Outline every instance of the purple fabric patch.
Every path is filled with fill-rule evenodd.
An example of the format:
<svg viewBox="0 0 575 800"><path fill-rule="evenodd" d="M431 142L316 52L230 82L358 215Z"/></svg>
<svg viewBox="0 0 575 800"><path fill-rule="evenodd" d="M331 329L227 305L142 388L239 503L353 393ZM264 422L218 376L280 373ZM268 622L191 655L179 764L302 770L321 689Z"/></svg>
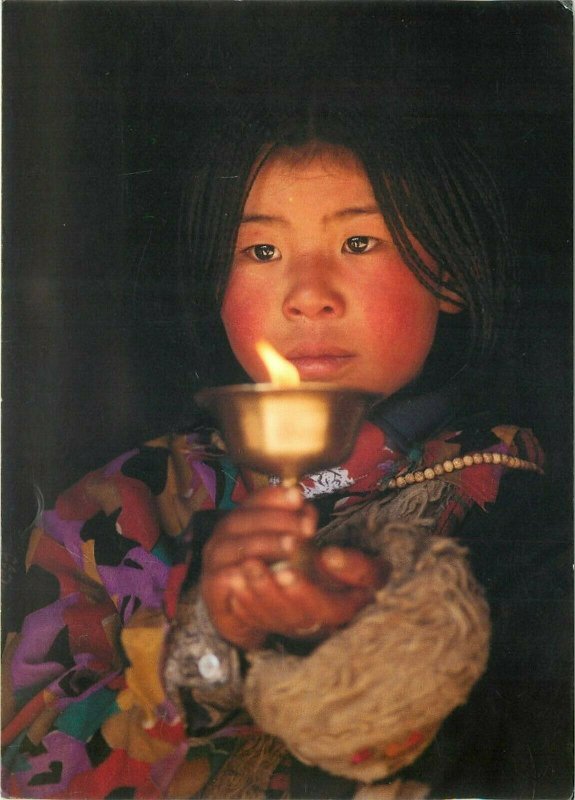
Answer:
<svg viewBox="0 0 575 800"><path fill-rule="evenodd" d="M199 479L206 489L213 503L215 503L216 499L216 482L214 469L202 462L192 460L190 465L193 472L195 472ZM192 482L193 488L197 489L197 478L193 477Z"/></svg>
<svg viewBox="0 0 575 800"><path fill-rule="evenodd" d="M152 765L150 775L155 784L162 792L166 792L177 770L186 758L187 753L189 746L188 742L184 741L179 746L174 749L174 751L164 758L159 760Z"/></svg>
<svg viewBox="0 0 575 800"><path fill-rule="evenodd" d="M107 674L99 680L91 684L86 690L75 696L64 695L61 685L63 678L65 678L67 673L61 676L46 688L53 694L59 697L56 702L57 708L62 711L72 704L86 698L104 688L115 678L123 672L120 668ZM98 675L89 667L93 660L93 655L89 653L84 653L75 655L75 665L68 673L84 671L94 677Z"/></svg>
<svg viewBox="0 0 575 800"><path fill-rule="evenodd" d="M25 620L22 629L22 637L15 651L11 665L13 685L15 689L37 684L46 684L62 674L63 666L57 662L43 662L58 633L65 627L64 613L67 608L73 606L80 595L74 593L28 615Z"/></svg>
<svg viewBox="0 0 575 800"><path fill-rule="evenodd" d="M170 567L161 561L157 557L140 547L135 547L128 552L123 563L118 566L99 566L98 571L110 596L119 598L118 606L121 610L122 602L121 598L128 597L137 597L143 605L149 608L161 608L168 575ZM123 618L125 623L129 617L124 608Z"/></svg>
<svg viewBox="0 0 575 800"><path fill-rule="evenodd" d="M179 721L180 717L179 711L173 702L167 697L161 704L156 707L155 711L158 719L163 721L169 725L175 724Z"/></svg>
<svg viewBox="0 0 575 800"><path fill-rule="evenodd" d="M47 752L37 756L27 756L30 766L28 770L17 773L20 784L25 789L27 798L39 798L60 797L74 776L89 769L91 765L83 743L59 731L54 731L43 738L43 744L46 748ZM26 781L32 778L38 779L43 773L45 782L34 786L26 785Z"/></svg>
<svg viewBox="0 0 575 800"><path fill-rule="evenodd" d="M391 474L396 467L402 463L395 460L388 460L377 464L377 467L384 475Z"/></svg>
<svg viewBox="0 0 575 800"><path fill-rule="evenodd" d="M81 550L82 542L80 536L80 532L85 522L81 520L62 520L54 509L44 513L42 519L43 528L48 535L56 541L64 546L74 560L77 566L82 567L83 561L83 555Z"/></svg>

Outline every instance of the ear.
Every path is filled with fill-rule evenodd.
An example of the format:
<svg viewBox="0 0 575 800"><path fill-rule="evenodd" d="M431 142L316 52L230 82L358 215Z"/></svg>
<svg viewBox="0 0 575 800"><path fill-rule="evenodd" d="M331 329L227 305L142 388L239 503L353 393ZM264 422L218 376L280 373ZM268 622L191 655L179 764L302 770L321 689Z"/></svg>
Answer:
<svg viewBox="0 0 575 800"><path fill-rule="evenodd" d="M449 285L453 286L454 284L449 274L443 273L442 280L446 282L448 286L442 286L440 291L442 296L439 302L439 310L448 314L457 314L464 310L466 305L461 295L454 289L448 287Z"/></svg>

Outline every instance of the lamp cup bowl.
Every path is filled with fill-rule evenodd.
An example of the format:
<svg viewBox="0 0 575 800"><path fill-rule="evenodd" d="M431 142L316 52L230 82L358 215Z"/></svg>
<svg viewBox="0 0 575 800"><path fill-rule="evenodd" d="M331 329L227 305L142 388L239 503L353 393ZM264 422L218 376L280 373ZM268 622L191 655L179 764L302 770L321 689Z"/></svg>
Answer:
<svg viewBox="0 0 575 800"><path fill-rule="evenodd" d="M238 464L266 474L278 476L284 484L294 483L305 474L341 464L351 453L368 404L368 395L361 391L317 383L305 383L295 387L279 387L273 384L261 384L235 385L205 389L195 394L196 401L211 412L218 421L221 433L232 459Z"/></svg>

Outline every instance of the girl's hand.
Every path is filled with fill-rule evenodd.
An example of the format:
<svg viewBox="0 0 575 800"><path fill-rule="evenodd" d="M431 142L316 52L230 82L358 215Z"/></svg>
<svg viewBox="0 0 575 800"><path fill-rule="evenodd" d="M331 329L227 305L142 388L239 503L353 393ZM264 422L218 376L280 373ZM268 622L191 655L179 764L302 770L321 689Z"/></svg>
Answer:
<svg viewBox="0 0 575 800"><path fill-rule="evenodd" d="M385 581L385 571L379 559L367 556L359 551L331 547L317 552L314 558L316 571L321 579L312 579L296 568L289 567L276 571L270 568L273 563L290 559L315 533L317 514L314 507L304 501L298 490L269 487L253 493L240 508L234 510L218 523L204 549L201 591L212 620L222 636L237 646L247 649L260 647L271 632L294 638L325 635L349 621L373 597L373 591Z"/></svg>

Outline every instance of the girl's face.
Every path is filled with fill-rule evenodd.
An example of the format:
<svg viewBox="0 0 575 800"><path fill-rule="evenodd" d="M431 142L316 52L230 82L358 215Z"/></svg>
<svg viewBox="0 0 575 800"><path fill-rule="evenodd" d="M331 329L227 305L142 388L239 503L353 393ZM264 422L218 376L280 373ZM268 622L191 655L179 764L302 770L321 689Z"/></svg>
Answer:
<svg viewBox="0 0 575 800"><path fill-rule="evenodd" d="M282 151L266 162L259 172L246 201L222 309L222 319L234 354L254 381L268 381L268 374L255 349L255 342L264 338L297 367L302 381L321 381L389 396L417 377L432 346L441 302L421 285L400 257L375 200L372 188L363 168L351 152L328 147L308 157ZM429 266L434 263L419 247L418 251Z"/></svg>

